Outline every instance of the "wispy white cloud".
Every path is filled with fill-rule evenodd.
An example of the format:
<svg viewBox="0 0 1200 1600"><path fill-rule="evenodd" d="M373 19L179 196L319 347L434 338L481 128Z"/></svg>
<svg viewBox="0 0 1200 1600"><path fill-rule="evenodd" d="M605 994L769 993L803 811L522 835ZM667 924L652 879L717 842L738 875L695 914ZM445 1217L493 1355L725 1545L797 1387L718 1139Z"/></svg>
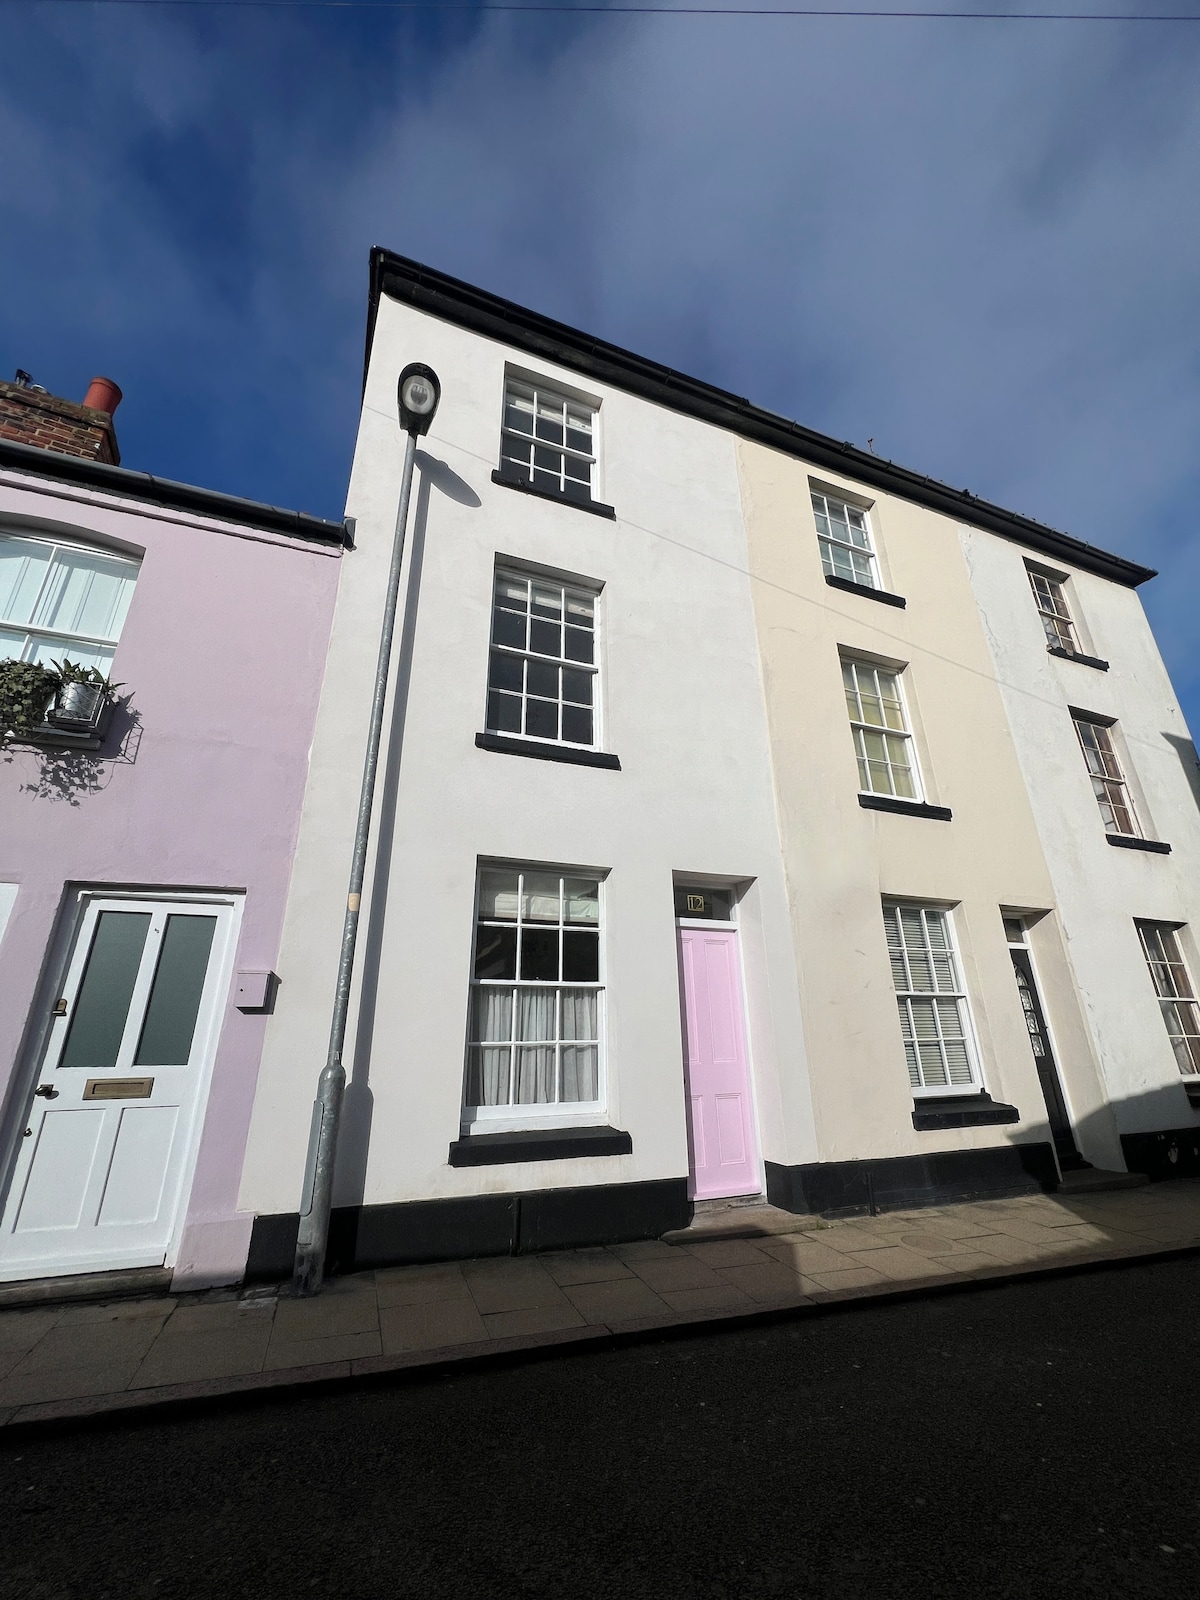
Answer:
<svg viewBox="0 0 1200 1600"><path fill-rule="evenodd" d="M0 139L7 154L0 177L7 236L26 245L0 267L0 327L20 364L93 350L131 390L124 436L138 463L282 500L336 509L355 419L368 246L384 243L860 443L1110 547L1173 571L1147 597L1180 685L1200 696L1191 640L1200 564L1193 514L1200 412L1196 74L1200 42L1182 30L677 18L456 21L452 35L376 18L313 23L302 16L112 16L103 21L0 18L9 63L25 51L25 78L0 91ZM182 432L178 399L186 389L196 400Z"/></svg>

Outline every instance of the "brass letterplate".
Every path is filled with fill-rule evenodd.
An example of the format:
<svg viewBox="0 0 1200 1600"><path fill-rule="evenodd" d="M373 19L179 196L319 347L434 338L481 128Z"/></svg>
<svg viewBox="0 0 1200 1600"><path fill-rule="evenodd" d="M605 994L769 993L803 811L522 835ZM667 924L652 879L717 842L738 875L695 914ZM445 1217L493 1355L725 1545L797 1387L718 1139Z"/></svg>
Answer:
<svg viewBox="0 0 1200 1600"><path fill-rule="evenodd" d="M87 1080L82 1096L83 1100L124 1099L145 1099L151 1096L155 1080L152 1076L151 1077L113 1078Z"/></svg>

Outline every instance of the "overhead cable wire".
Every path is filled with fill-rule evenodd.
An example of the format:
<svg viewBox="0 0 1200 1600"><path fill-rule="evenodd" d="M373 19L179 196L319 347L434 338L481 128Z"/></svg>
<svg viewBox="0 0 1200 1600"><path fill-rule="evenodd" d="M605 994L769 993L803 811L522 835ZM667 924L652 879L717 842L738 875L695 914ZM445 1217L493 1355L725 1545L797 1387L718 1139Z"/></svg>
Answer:
<svg viewBox="0 0 1200 1600"><path fill-rule="evenodd" d="M46 6L89 5L109 8L137 6L155 8L186 6L201 9L249 8L264 9L338 9L431 12L606 15L767 18L1037 22L1190 24L1200 22L1200 13L1001 12L846 8L753 7L705 7L693 6L507 3L503 0L472 3L468 0L0 0L0 5L37 5Z"/></svg>

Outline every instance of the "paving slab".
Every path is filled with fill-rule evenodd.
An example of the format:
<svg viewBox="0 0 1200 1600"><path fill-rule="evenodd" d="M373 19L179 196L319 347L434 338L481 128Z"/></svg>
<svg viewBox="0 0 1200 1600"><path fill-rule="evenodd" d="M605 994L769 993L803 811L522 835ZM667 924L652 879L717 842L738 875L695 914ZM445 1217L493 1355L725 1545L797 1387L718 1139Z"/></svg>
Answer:
<svg viewBox="0 0 1200 1600"><path fill-rule="evenodd" d="M395 1307L380 1311L379 1324L384 1354L465 1344L488 1338L487 1329L475 1304L469 1300L451 1300L422 1305Z"/></svg>
<svg viewBox="0 0 1200 1600"><path fill-rule="evenodd" d="M798 1296L804 1294L804 1281L799 1274L780 1262L767 1261L759 1265L732 1266L718 1269L720 1278L727 1284L737 1288L757 1302L762 1303L794 1295Z"/></svg>
<svg viewBox="0 0 1200 1600"><path fill-rule="evenodd" d="M470 1291L458 1263L452 1263L436 1275L423 1267L403 1268L375 1273L376 1298L380 1310L409 1305L420 1305L453 1300L471 1300Z"/></svg>
<svg viewBox="0 0 1200 1600"><path fill-rule="evenodd" d="M287 1368L301 1368L382 1355L381 1337L377 1328L369 1331L298 1340L271 1338L261 1367L265 1371Z"/></svg>
<svg viewBox="0 0 1200 1600"><path fill-rule="evenodd" d="M139 1365L130 1386L137 1388L242 1375L262 1371L270 1337L270 1327L229 1330L223 1329L181 1335L167 1339L160 1338Z"/></svg>
<svg viewBox="0 0 1200 1600"><path fill-rule="evenodd" d="M635 1318L671 1315L671 1308L652 1288L640 1279L630 1279L570 1286L563 1291L586 1322L607 1323L614 1320L626 1321Z"/></svg>
<svg viewBox="0 0 1200 1600"><path fill-rule="evenodd" d="M606 1248L598 1248L553 1253L539 1256L539 1260L552 1279L561 1287L572 1284L608 1281L635 1276L631 1267Z"/></svg>

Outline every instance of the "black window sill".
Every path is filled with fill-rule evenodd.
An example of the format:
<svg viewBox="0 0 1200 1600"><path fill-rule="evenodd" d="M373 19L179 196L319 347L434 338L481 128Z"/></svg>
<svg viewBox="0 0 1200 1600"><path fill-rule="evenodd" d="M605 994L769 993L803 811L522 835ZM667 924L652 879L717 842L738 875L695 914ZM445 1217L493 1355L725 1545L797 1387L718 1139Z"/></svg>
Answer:
<svg viewBox="0 0 1200 1600"><path fill-rule="evenodd" d="M614 507L592 500L575 499L562 493L540 487L498 469L491 473L493 483L576 509L614 520L616 515Z"/></svg>
<svg viewBox="0 0 1200 1600"><path fill-rule="evenodd" d="M1195 1080L1189 1081L1185 1080L1184 1083L1185 1092L1190 1103L1193 1108L1200 1109L1200 1080Z"/></svg>
<svg viewBox="0 0 1200 1600"><path fill-rule="evenodd" d="M1105 672L1109 670L1109 663L1105 660L1077 652L1073 652L1060 646L1047 646L1047 653L1058 658L1075 662Z"/></svg>
<svg viewBox="0 0 1200 1600"><path fill-rule="evenodd" d="M1016 1107L993 1101L985 1092L967 1095L915 1101L912 1116L914 1130L923 1131L1012 1123L1020 1121L1020 1113Z"/></svg>
<svg viewBox="0 0 1200 1600"><path fill-rule="evenodd" d="M462 1167L628 1154L633 1150L629 1133L606 1126L579 1128L557 1128L482 1134L464 1137L452 1142L449 1148L449 1166Z"/></svg>
<svg viewBox="0 0 1200 1600"><path fill-rule="evenodd" d="M946 807L908 801L888 796L860 793L857 798L862 808L902 815L908 815L930 819L948 821L952 819L952 811Z"/></svg>
<svg viewBox="0 0 1200 1600"><path fill-rule="evenodd" d="M1109 833L1105 835L1109 844L1116 847L1139 850L1153 853L1164 854L1172 853L1169 843L1132 836Z"/></svg>
<svg viewBox="0 0 1200 1600"><path fill-rule="evenodd" d="M1132 834L1106 834L1107 842L1121 850L1148 850L1156 856L1170 856L1172 847L1162 842L1162 838L1134 838Z"/></svg>
<svg viewBox="0 0 1200 1600"><path fill-rule="evenodd" d="M101 750L105 742L106 734L90 732L76 732L48 723L43 723L27 733L13 736L8 742L13 745L17 745L64 751L68 750L93 753Z"/></svg>
<svg viewBox="0 0 1200 1600"><path fill-rule="evenodd" d="M544 744L539 741L488 732L477 732L474 743L481 749L550 761L616 770L621 770L620 760L615 754L567 745Z"/></svg>
<svg viewBox="0 0 1200 1600"><path fill-rule="evenodd" d="M844 592L860 595L894 607L906 608L906 600L902 597L877 588L833 575L826 574L825 580L828 585Z"/></svg>

